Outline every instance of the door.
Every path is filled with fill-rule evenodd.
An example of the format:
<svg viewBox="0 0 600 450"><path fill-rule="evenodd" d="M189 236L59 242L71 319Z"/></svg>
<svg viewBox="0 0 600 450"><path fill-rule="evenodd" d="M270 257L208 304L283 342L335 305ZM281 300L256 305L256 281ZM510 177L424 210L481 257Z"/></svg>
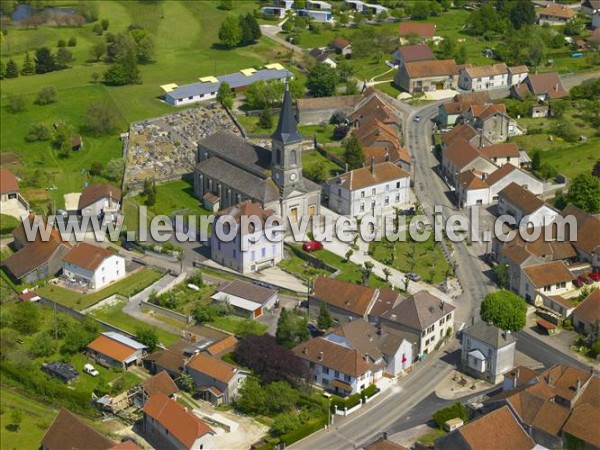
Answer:
<svg viewBox="0 0 600 450"><path fill-rule="evenodd" d="M290 213L290 217L293 222L297 221L298 217L298 209L296 206L295 208L291 208Z"/></svg>
<svg viewBox="0 0 600 450"><path fill-rule="evenodd" d="M316 210L316 206L314 205L310 205L309 208L309 216L311 217L315 215Z"/></svg>

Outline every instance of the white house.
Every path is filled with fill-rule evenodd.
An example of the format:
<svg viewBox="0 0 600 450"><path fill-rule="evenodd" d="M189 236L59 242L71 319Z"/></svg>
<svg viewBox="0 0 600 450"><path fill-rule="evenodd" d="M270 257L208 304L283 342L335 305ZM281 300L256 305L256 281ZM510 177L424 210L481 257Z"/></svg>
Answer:
<svg viewBox="0 0 600 450"><path fill-rule="evenodd" d="M462 347L461 358L462 368L469 374L496 384L503 380L504 374L513 369L516 346L516 338L509 331L505 331L487 322L477 322L462 331Z"/></svg>
<svg viewBox="0 0 600 450"><path fill-rule="evenodd" d="M0 169L0 212L3 214L10 215L19 219L29 214L29 203L20 195L19 190L18 181L15 175L11 172L5 169Z"/></svg>
<svg viewBox="0 0 600 450"><path fill-rule="evenodd" d="M510 215L514 217L518 226L523 228L547 226L553 223L560 213L526 188L518 184L513 182L500 191L498 195L498 215Z"/></svg>
<svg viewBox="0 0 600 450"><path fill-rule="evenodd" d="M300 17L310 17L313 21L318 22L325 23L329 23L333 22L333 15L331 10L308 9L297 9L296 14Z"/></svg>
<svg viewBox="0 0 600 450"><path fill-rule="evenodd" d="M504 88L509 87L509 74L507 65L503 63L481 66L473 66L469 64L465 65L460 71L458 84L460 88L469 91L485 91L493 89Z"/></svg>
<svg viewBox="0 0 600 450"><path fill-rule="evenodd" d="M388 10L388 8L377 4L371 4L364 2L360 0L344 0L343 2L348 9L352 9L358 12L366 13L370 12L375 15L378 15L385 11L386 13Z"/></svg>
<svg viewBox="0 0 600 450"><path fill-rule="evenodd" d="M409 204L410 175L406 171L389 161L376 164L372 161L370 167L359 168L330 179L328 183L329 207L339 214L358 216L368 213L379 213L403 205Z"/></svg>
<svg viewBox="0 0 600 450"><path fill-rule="evenodd" d="M550 3L547 7L537 12L537 21L539 25L544 25L557 26L564 25L575 17L577 13L565 5L560 5L556 3Z"/></svg>
<svg viewBox="0 0 600 450"><path fill-rule="evenodd" d="M600 13L600 0L582 0L581 3L580 12L587 15L592 16L597 13Z"/></svg>
<svg viewBox="0 0 600 450"><path fill-rule="evenodd" d="M572 290L574 277L566 265L563 261L552 261L521 268L522 274L519 287L519 295L523 297L527 301L536 305L542 303L542 298L539 293L549 296L561 295Z"/></svg>
<svg viewBox="0 0 600 450"><path fill-rule="evenodd" d="M70 279L92 290L99 290L111 283L122 278L126 275L125 264L125 258L106 249L82 242L68 252L63 258L63 274Z"/></svg>
<svg viewBox="0 0 600 450"><path fill-rule="evenodd" d="M257 318L261 316L266 312L274 308L279 299L277 291L267 288L238 280L234 280L218 288L217 292L210 298L216 302L227 302L232 306L237 314L244 317Z"/></svg>
<svg viewBox="0 0 600 450"><path fill-rule="evenodd" d="M171 450L207 450L212 448L212 437L216 433L195 414L183 405L161 393L157 392L150 397L143 409L142 430L145 438L152 443L154 448L159 448Z"/></svg>
<svg viewBox="0 0 600 450"><path fill-rule="evenodd" d="M324 1L318 0L306 0L306 7L310 9L317 10L332 10L332 6L331 4Z"/></svg>
<svg viewBox="0 0 600 450"><path fill-rule="evenodd" d="M120 189L107 184L92 184L83 189L78 202L78 213L82 216L103 216L110 220L115 220L120 210L121 194Z"/></svg>
<svg viewBox="0 0 600 450"><path fill-rule="evenodd" d="M273 210L265 209L258 203L249 200L220 211L215 217L212 228L211 241L211 259L218 263L242 273L255 272L265 268L275 266L283 257L283 239L278 239L276 243L267 238L266 232L276 235L285 233L285 225L282 220L274 221L271 225L268 220L275 214ZM232 219L233 224L223 220L223 229L225 233L234 236L232 240L219 239L218 233L216 233L217 222L226 216ZM248 224L242 229L243 222L242 217L247 218L252 217L256 219L259 226Z"/></svg>
<svg viewBox="0 0 600 450"><path fill-rule="evenodd" d="M528 67L524 65L514 66L508 67L509 77L509 86L517 85L523 82L527 78L528 74Z"/></svg>
<svg viewBox="0 0 600 450"><path fill-rule="evenodd" d="M481 174L488 174L496 170L497 166L483 156L481 154L476 147L462 138L457 138L452 141L449 146L442 151L442 173L450 185L454 187L458 187L459 175L465 171L472 170L476 173Z"/></svg>

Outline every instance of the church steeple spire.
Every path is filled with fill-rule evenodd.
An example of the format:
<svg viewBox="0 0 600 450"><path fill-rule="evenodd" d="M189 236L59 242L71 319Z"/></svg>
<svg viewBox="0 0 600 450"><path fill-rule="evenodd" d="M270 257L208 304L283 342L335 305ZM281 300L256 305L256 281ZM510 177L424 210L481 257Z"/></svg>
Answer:
<svg viewBox="0 0 600 450"><path fill-rule="evenodd" d="M303 139L297 130L297 123L293 108L292 100L288 85L286 81L285 93L277 127L271 138L284 144L301 141Z"/></svg>

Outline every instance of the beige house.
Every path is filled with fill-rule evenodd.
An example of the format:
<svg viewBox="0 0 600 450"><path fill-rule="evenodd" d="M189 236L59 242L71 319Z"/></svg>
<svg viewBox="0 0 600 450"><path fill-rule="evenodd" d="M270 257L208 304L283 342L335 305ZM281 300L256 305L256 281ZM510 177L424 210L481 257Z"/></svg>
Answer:
<svg viewBox="0 0 600 450"><path fill-rule="evenodd" d="M432 61L425 61L413 62L404 64L396 74L394 80L395 84L404 90L409 93L434 91L445 89L454 89L458 84L459 69L454 60L434 60Z"/></svg>

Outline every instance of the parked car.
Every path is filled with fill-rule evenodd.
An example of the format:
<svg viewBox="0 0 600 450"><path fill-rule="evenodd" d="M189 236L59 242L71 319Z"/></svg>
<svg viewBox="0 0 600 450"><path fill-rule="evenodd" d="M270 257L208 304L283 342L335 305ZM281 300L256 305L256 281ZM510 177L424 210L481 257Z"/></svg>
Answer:
<svg viewBox="0 0 600 450"><path fill-rule="evenodd" d="M407 273L406 276L409 280L417 282L421 280L421 278L418 274L414 273Z"/></svg>
<svg viewBox="0 0 600 450"><path fill-rule="evenodd" d="M590 272L592 273L588 274L589 278L596 282L600 281L600 273L596 272Z"/></svg>
<svg viewBox="0 0 600 450"><path fill-rule="evenodd" d="M579 279L581 278L576 278L573 282L573 283L577 288L581 288L583 285L583 281Z"/></svg>
<svg viewBox="0 0 600 450"><path fill-rule="evenodd" d="M123 248L126 250L131 251L135 250L135 249L134 245L130 242L126 240L123 240L122 243Z"/></svg>
<svg viewBox="0 0 600 450"><path fill-rule="evenodd" d="M307 252L312 252L317 251L323 249L323 245L321 242L315 241L308 241L310 242L305 242L303 245L303 250Z"/></svg>
<svg viewBox="0 0 600 450"><path fill-rule="evenodd" d="M584 284L589 285L593 284L593 281L585 275L581 275L577 278L580 279Z"/></svg>
<svg viewBox="0 0 600 450"><path fill-rule="evenodd" d="M413 120L413 121L418 123L418 121L419 123L421 119L420 115L416 115Z"/></svg>
<svg viewBox="0 0 600 450"><path fill-rule="evenodd" d="M94 366L90 364L85 364L83 368L83 371L88 374L94 377L98 376L99 374L98 370L94 368Z"/></svg>
<svg viewBox="0 0 600 450"><path fill-rule="evenodd" d="M311 335L312 338L318 337L323 335L323 333L316 325L309 323L308 326L309 331Z"/></svg>

